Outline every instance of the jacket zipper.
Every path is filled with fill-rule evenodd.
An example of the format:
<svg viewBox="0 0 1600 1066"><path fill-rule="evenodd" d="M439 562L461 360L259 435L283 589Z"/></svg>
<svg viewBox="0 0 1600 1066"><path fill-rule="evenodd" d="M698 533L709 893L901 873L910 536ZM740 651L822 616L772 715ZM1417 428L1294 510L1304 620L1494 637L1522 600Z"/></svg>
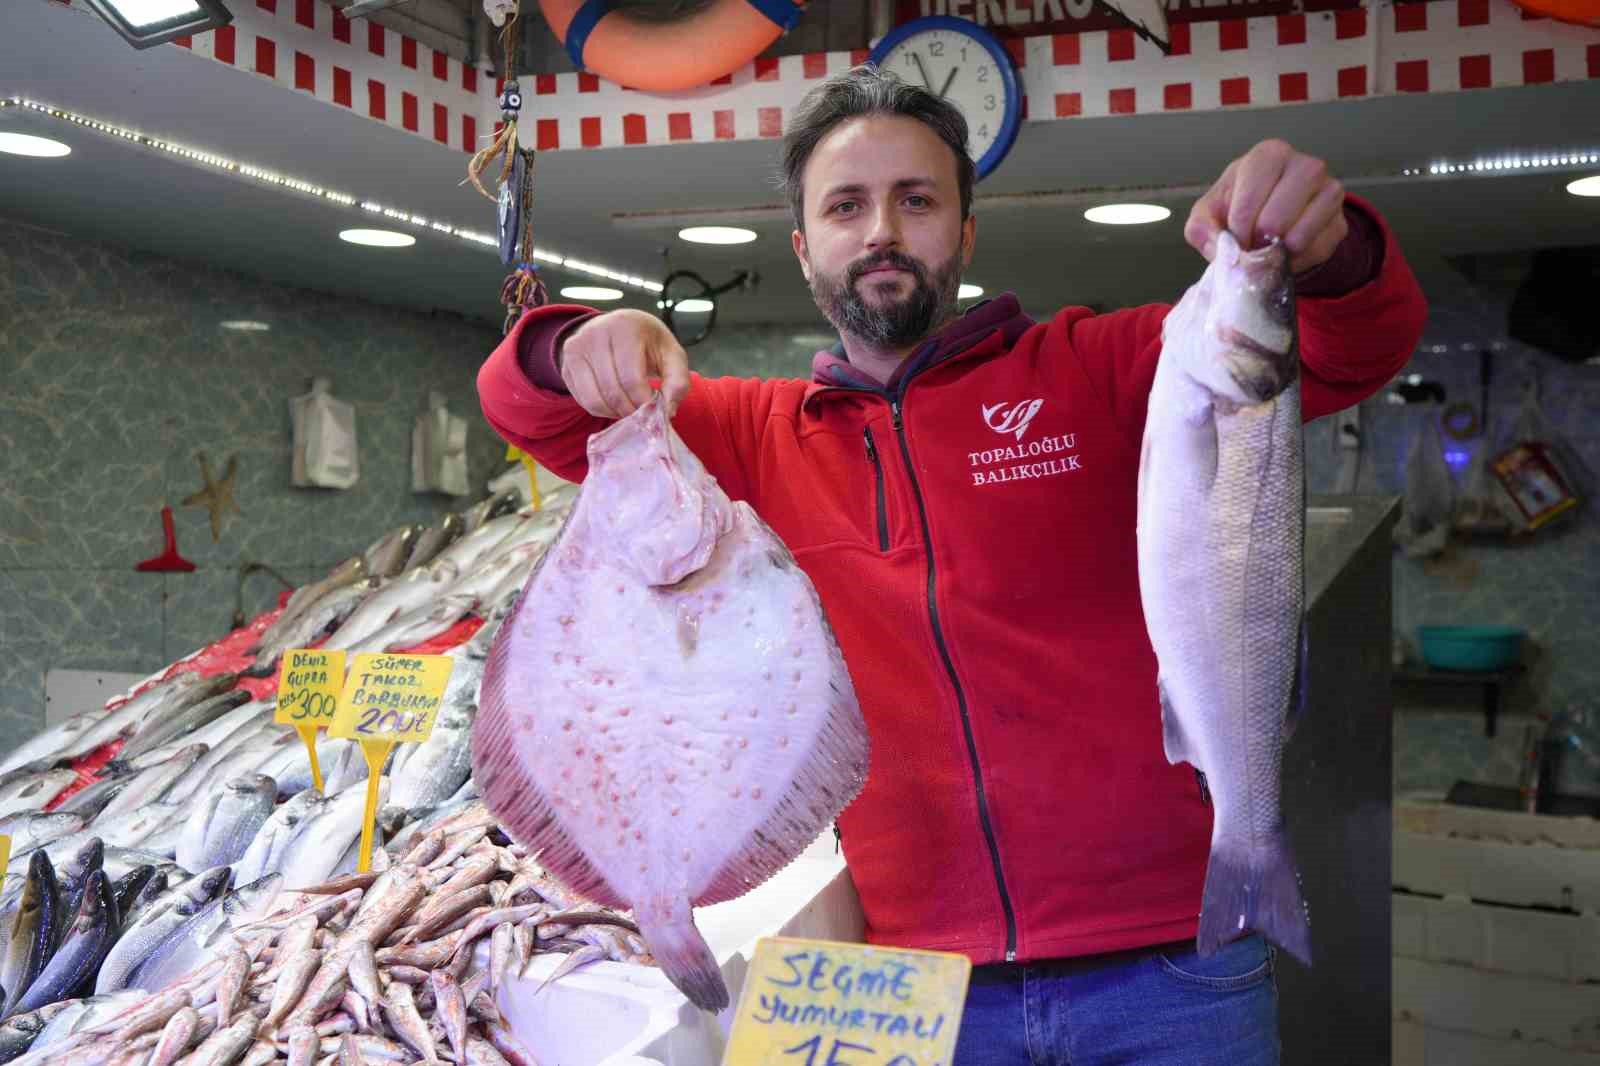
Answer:
<svg viewBox="0 0 1600 1066"><path fill-rule="evenodd" d="M929 520L904 431L899 399L890 397L892 421L918 510L928 562L927 601L934 638L957 699L970 763L974 777L979 818L989 853L1006 923L1006 941L1005 962L1015 962L1017 935L1015 915L1006 885L966 700L942 632L935 594L935 569ZM908 381L900 386L902 395Z"/></svg>
<svg viewBox="0 0 1600 1066"><path fill-rule="evenodd" d="M874 468L875 482L876 516L879 552L887 552L889 545L887 519L885 501L885 484L882 466L870 428L864 425L864 436L867 456Z"/></svg>

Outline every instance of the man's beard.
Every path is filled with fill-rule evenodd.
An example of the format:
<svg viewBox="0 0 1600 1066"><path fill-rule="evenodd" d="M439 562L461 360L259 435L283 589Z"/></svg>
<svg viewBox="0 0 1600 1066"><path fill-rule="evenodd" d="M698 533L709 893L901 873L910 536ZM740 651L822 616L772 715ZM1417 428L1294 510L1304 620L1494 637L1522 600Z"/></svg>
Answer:
<svg viewBox="0 0 1600 1066"><path fill-rule="evenodd" d="M916 343L953 316L956 306L962 265L959 251L930 275L922 263L899 251L888 251L851 264L842 281L819 271L813 274L811 288L818 307L838 331L884 348L903 348ZM915 281L910 295L881 306L869 305L858 291L857 282L871 269L892 265L911 273Z"/></svg>

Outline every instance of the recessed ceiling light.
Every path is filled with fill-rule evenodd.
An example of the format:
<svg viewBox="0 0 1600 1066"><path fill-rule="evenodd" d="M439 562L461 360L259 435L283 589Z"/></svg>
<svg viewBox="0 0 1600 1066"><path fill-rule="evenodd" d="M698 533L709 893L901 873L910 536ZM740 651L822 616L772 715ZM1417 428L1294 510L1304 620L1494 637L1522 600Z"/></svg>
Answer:
<svg viewBox="0 0 1600 1066"><path fill-rule="evenodd" d="M69 154L71 149L68 145L52 139L26 134L10 132L0 132L0 152L31 157L60 157Z"/></svg>
<svg viewBox="0 0 1600 1066"><path fill-rule="evenodd" d="M673 306L673 310L678 313L706 313L714 310L714 305L711 300L699 298L690 298L678 301Z"/></svg>
<svg viewBox="0 0 1600 1066"><path fill-rule="evenodd" d="M220 323L221 328L234 331L255 332L268 331L272 328L269 323L255 320L228 320Z"/></svg>
<svg viewBox="0 0 1600 1066"><path fill-rule="evenodd" d="M754 241L757 237L756 232L745 228L725 226L696 226L681 229L678 234L679 238L690 242L708 244L740 244Z"/></svg>
<svg viewBox="0 0 1600 1066"><path fill-rule="evenodd" d="M395 248L408 247L415 244L415 238L411 235L394 231L356 228L341 231L339 235L342 240L355 244L377 247Z"/></svg>
<svg viewBox="0 0 1600 1066"><path fill-rule="evenodd" d="M185 34L195 34L225 26L232 22L232 15L220 0L88 0L88 4L126 40L136 48L146 48Z"/></svg>
<svg viewBox="0 0 1600 1066"><path fill-rule="evenodd" d="M1103 224L1118 225L1145 224L1165 220L1172 214L1168 208L1158 205L1129 203L1102 205L1085 210L1084 217L1089 221Z"/></svg>
<svg viewBox="0 0 1600 1066"><path fill-rule="evenodd" d="M609 301L621 299L624 295L622 291L615 288L595 286L568 286L560 290L560 295L569 299L603 301Z"/></svg>
<svg viewBox="0 0 1600 1066"><path fill-rule="evenodd" d="M959 286L958 293L958 299L969 299L982 295L984 289L980 286L968 283L963 283Z"/></svg>
<svg viewBox="0 0 1600 1066"><path fill-rule="evenodd" d="M1572 181L1566 187L1567 191L1573 195L1589 197L1600 197L1600 173Z"/></svg>

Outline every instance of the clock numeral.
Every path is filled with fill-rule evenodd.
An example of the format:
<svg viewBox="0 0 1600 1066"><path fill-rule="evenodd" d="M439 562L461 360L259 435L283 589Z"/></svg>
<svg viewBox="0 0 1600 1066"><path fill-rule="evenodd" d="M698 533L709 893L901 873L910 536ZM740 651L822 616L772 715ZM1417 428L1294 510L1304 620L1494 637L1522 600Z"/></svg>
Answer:
<svg viewBox="0 0 1600 1066"><path fill-rule="evenodd" d="M987 124L985 124L979 128L978 137L987 137L989 134L989 128Z"/></svg>
<svg viewBox="0 0 1600 1066"><path fill-rule="evenodd" d="M929 51L931 56L938 57L942 57L944 53L945 47L944 42L936 40L929 42Z"/></svg>
<svg viewBox="0 0 1600 1066"><path fill-rule="evenodd" d="M978 68L977 73L977 81L981 83L986 83L988 80L989 70L989 66L983 66Z"/></svg>
<svg viewBox="0 0 1600 1066"><path fill-rule="evenodd" d="M968 57L968 50L964 45L961 49L961 58L962 62L966 62Z"/></svg>
<svg viewBox="0 0 1600 1066"><path fill-rule="evenodd" d="M995 111L997 106L995 94L987 94L985 97L985 105L984 110L989 111Z"/></svg>

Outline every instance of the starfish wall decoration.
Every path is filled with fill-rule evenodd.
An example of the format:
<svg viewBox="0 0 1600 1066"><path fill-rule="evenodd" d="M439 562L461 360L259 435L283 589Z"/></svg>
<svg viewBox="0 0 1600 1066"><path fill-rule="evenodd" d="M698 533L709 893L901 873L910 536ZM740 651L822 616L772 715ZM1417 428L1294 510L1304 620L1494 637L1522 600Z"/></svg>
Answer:
<svg viewBox="0 0 1600 1066"><path fill-rule="evenodd" d="M242 514L234 498L235 477L237 466L237 455L228 459L222 479L214 481L208 459L202 451L197 455L205 487L182 500L182 506L203 506L208 508L214 543L219 541L223 515L230 510L235 514Z"/></svg>

